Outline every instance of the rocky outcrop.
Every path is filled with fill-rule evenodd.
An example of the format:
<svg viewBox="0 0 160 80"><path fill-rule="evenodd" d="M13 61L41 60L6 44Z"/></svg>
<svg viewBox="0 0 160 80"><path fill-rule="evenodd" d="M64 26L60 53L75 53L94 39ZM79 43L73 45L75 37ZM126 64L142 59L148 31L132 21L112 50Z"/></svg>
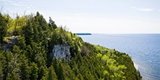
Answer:
<svg viewBox="0 0 160 80"><path fill-rule="evenodd" d="M54 45L54 48L52 50L51 56L56 58L57 59L65 59L69 60L71 58L70 47L69 45L65 45L61 44L63 45Z"/></svg>
<svg viewBox="0 0 160 80"><path fill-rule="evenodd" d="M5 42L4 47L3 47L5 51L7 51L14 45L18 42L18 36L12 36L8 38Z"/></svg>

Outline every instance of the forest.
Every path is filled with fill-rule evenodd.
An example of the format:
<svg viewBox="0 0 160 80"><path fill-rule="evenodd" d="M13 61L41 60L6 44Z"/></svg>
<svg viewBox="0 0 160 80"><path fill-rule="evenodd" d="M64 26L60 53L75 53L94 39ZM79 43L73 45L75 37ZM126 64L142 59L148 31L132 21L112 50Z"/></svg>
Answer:
<svg viewBox="0 0 160 80"><path fill-rule="evenodd" d="M93 45L84 41L74 33L68 31L64 28L55 24L54 20L50 17L48 22L43 16L43 15L38 12L34 14L19 16L15 18L10 17L8 14L0 13L0 80L141 80L141 76L138 70L135 69L133 62L131 58L128 54L120 52L116 50L103 47L99 45ZM52 53L55 47L55 45L65 45L69 46L69 58L60 58L53 55L57 52Z"/></svg>

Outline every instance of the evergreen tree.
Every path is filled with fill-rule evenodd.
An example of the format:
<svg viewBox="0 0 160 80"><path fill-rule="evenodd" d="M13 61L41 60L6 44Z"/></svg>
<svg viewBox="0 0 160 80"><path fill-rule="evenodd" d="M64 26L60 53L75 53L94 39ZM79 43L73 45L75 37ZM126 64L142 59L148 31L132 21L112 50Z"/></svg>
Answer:
<svg viewBox="0 0 160 80"><path fill-rule="evenodd" d="M23 80L29 80L31 72L31 69L29 65L28 60L25 56L24 53L22 56L21 54L20 60L21 64L20 65L20 78Z"/></svg>
<svg viewBox="0 0 160 80"><path fill-rule="evenodd" d="M3 69L4 65L3 62L4 64L4 56L2 51L0 49L0 80L3 80L3 75L4 77L3 73L4 67Z"/></svg>
<svg viewBox="0 0 160 80"><path fill-rule="evenodd" d="M37 63L31 63L31 72L30 76L31 74L30 80L37 80L38 78L38 68L36 64Z"/></svg>
<svg viewBox="0 0 160 80"><path fill-rule="evenodd" d="M11 52L6 52L4 53L5 55L6 62L3 64L5 65L4 68L4 80L20 80L19 70L20 71L18 60L18 55Z"/></svg>
<svg viewBox="0 0 160 80"><path fill-rule="evenodd" d="M32 26L32 22L30 21L28 21L27 24L23 29L23 33L25 38L25 42L27 45L31 43L32 41L32 40L34 33Z"/></svg>
<svg viewBox="0 0 160 80"><path fill-rule="evenodd" d="M56 73L55 72L54 67L52 65L49 67L48 80L58 80L57 77Z"/></svg>
<svg viewBox="0 0 160 80"><path fill-rule="evenodd" d="M4 16L0 13L0 42L2 45L3 41L4 37L5 37L7 30L7 21Z"/></svg>
<svg viewBox="0 0 160 80"><path fill-rule="evenodd" d="M134 65L130 57L124 53L121 53L115 50L113 50L99 46L93 45L83 42L83 40L70 32L66 31L65 29L61 27L57 27L53 20L52 21L51 17L48 24L45 19L43 17L38 11L34 17L34 15L24 16L19 16L18 18L14 19L8 17L1 14L0 15L0 45L9 48L8 50L3 50L2 46L0 49L0 80L139 80L141 79L140 74L134 67ZM55 45L65 45L69 46L70 55L68 55L72 57L60 59L56 59L55 56L51 56L51 54L53 55L52 51ZM17 42L14 43L13 34L17 36ZM3 39L7 43L3 44Z"/></svg>
<svg viewBox="0 0 160 80"><path fill-rule="evenodd" d="M53 21L51 17L49 17L49 23L48 23L50 27L53 27L51 28L56 29L57 27L57 26L54 21Z"/></svg>

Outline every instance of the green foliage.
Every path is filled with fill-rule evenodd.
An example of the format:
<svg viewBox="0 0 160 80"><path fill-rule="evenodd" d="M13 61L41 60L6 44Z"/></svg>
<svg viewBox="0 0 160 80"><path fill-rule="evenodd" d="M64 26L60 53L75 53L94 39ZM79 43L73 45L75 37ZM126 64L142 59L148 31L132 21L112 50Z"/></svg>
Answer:
<svg viewBox="0 0 160 80"><path fill-rule="evenodd" d="M84 42L81 38L74 34L65 30L65 29L61 27L57 27L53 20L50 18L48 23L38 11L35 15L31 15L18 17L14 19L8 16L9 15L4 15L0 14L0 34L1 32L0 39L0 80L141 80L140 74L134 67L133 63L131 59L127 54L118 52L119 51L109 49L104 47L94 45ZM57 59L53 56L51 56L54 45L66 45L70 46L71 59L66 59ZM17 41L15 41L15 36Z"/></svg>
<svg viewBox="0 0 160 80"><path fill-rule="evenodd" d="M38 67L36 63L31 63L30 67L31 65L31 74L29 75L31 75L30 79L33 80L37 80L38 78Z"/></svg>
<svg viewBox="0 0 160 80"><path fill-rule="evenodd" d="M46 79L51 80L58 80L57 77L56 73L55 72L54 67L52 65L49 67L48 78Z"/></svg>
<svg viewBox="0 0 160 80"><path fill-rule="evenodd" d="M56 29L57 27L57 26L54 21L53 21L51 17L49 17L49 23L48 24L50 28L51 26L51 29Z"/></svg>
<svg viewBox="0 0 160 80"><path fill-rule="evenodd" d="M0 13L0 44L4 43L3 42L3 40L6 34L7 30L7 23L8 19L4 18L6 17L4 16Z"/></svg>
<svg viewBox="0 0 160 80"><path fill-rule="evenodd" d="M22 31L21 33L22 28L26 25L27 20L27 16L24 16L20 17L18 15L16 19L13 19L9 18L8 25L7 29L8 28L7 30L8 34L17 35L21 35Z"/></svg>

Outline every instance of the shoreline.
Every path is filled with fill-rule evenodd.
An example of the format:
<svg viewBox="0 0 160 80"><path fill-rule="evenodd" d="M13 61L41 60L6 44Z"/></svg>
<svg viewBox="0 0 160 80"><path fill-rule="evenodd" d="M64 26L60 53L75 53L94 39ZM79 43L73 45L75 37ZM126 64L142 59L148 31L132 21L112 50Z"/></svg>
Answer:
<svg viewBox="0 0 160 80"><path fill-rule="evenodd" d="M138 67L138 65L133 61L134 67L137 69L135 70L139 70Z"/></svg>

